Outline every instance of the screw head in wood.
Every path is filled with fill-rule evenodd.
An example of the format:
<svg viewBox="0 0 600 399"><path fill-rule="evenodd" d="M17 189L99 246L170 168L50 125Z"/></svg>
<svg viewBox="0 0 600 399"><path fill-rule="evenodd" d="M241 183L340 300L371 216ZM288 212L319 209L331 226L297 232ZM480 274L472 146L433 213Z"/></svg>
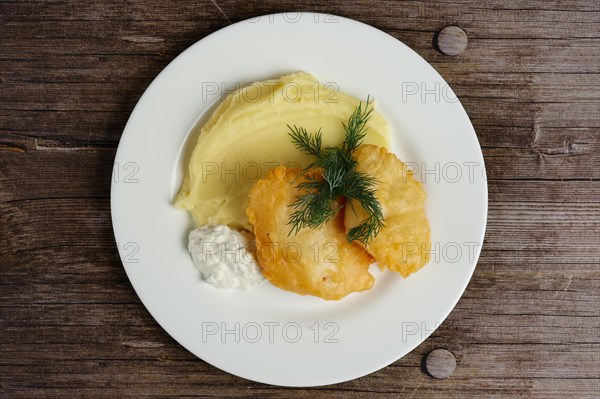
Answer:
<svg viewBox="0 0 600 399"><path fill-rule="evenodd" d="M445 349L436 349L429 353L426 359L425 366L427 371L432 377L440 379L447 378L453 373L456 367L456 361L454 355L449 351Z"/></svg>
<svg viewBox="0 0 600 399"><path fill-rule="evenodd" d="M461 53L466 49L468 40L465 32L460 28L456 26L447 26L438 33L437 38L437 46L439 50L443 53L447 55L455 56Z"/></svg>

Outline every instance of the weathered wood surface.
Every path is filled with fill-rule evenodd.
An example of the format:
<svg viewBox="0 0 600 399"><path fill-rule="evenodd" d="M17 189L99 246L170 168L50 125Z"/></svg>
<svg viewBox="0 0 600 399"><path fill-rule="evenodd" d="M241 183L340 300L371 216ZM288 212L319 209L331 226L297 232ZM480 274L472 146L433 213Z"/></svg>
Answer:
<svg viewBox="0 0 600 399"><path fill-rule="evenodd" d="M0 398L69 397L183 397L360 398L425 397L429 398L554 397L599 398L600 386L600 9L596 1L381 1L332 4L312 1L72 1L1 1L0 8ZM383 370L351 382L314 389L284 389L241 380L204 363L176 344L152 319L135 294L124 273L112 235L109 199L112 162L125 121L145 88L165 65L195 41L230 23L266 13L300 10L331 13L362 20L399 38L429 61L453 87L469 113L483 148L489 179L490 200L488 228L480 262L465 294L444 324L412 353ZM446 348L456 356L457 368L449 379L435 380L422 370L422 357L436 348ZM469 43L466 50L454 58L441 54L432 46L435 33L451 24L467 32Z"/></svg>

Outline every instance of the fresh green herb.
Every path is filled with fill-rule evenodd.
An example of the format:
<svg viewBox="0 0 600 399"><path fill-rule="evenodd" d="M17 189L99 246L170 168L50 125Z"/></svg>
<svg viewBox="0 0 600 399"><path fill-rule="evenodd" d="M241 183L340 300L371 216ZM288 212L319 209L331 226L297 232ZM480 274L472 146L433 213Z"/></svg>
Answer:
<svg viewBox="0 0 600 399"><path fill-rule="evenodd" d="M304 127L288 126L291 138L297 149L316 158L299 176L305 179L296 186L301 192L290 206L294 208L288 224L292 226L289 234L295 234L304 227L316 228L330 220L343 207L339 203L339 198L344 198L354 212L353 200L357 201L367 213L367 219L357 226L349 230L347 237L349 242L357 240L367 245L380 231L384 225L381 205L375 195L376 179L356 170L357 161L352 157L352 152L361 144L367 132L366 125L374 109L367 98L366 105L360 103L347 122L342 124L347 134L341 147L323 147L321 129L313 135L309 134Z"/></svg>

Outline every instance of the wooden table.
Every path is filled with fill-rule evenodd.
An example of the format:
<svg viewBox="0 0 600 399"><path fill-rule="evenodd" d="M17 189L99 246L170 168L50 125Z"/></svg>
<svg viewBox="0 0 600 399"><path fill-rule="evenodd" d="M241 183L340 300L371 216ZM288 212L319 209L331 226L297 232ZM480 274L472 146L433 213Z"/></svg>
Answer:
<svg viewBox="0 0 600 399"><path fill-rule="evenodd" d="M0 397L158 397L383 398L410 397L427 398L554 397L599 398L600 386L600 215L600 12L596 1L387 1L335 5L312 1L126 1L75 1L1 1L0 11ZM237 21L266 13L301 10L339 14L371 24L406 43L433 65L454 88L472 120L483 149L489 180L489 221L482 255L472 280L456 308L439 329L418 348L390 366L371 375L339 385L307 389L285 389L242 380L208 365L181 347L156 324L133 291L118 256L111 227L109 195L113 157L126 120L143 91L162 68L187 47L208 34ZM437 348L446 348L456 356L457 368L450 378L438 381L422 371L423 356ZM435 33L447 25L455 25L467 32L468 48L458 56L445 56L432 46Z"/></svg>

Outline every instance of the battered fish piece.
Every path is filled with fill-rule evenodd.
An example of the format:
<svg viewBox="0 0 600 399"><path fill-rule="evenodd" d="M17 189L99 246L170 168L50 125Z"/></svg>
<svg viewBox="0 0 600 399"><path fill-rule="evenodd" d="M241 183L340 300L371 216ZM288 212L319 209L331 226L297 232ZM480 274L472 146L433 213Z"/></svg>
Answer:
<svg viewBox="0 0 600 399"><path fill-rule="evenodd" d="M368 290L372 287L375 278L367 271L373 259L363 248L347 241L344 225L344 218L342 210L331 220L317 229L303 228L296 234L289 234L291 227L288 223L291 213L295 210L290 206L299 193L295 180L301 169L280 167L272 170L268 177L258 181L250 192L249 205L246 211L250 222L253 226L256 239L258 261L266 278L277 287L303 295L313 295L328 300L338 300L353 292Z"/></svg>
<svg viewBox="0 0 600 399"><path fill-rule="evenodd" d="M382 207L385 226L379 233L366 247L368 251L378 262L380 267L398 272L405 278L420 269L429 262L431 245L430 228L424 209L426 194L421 183L414 178L412 172L408 170L407 166L385 148L369 145L362 145L352 154L358 162L357 170L367 174L378 180L376 191L376 196ZM353 201L346 205L344 221L347 231L363 222L368 217L363 209L357 202Z"/></svg>

